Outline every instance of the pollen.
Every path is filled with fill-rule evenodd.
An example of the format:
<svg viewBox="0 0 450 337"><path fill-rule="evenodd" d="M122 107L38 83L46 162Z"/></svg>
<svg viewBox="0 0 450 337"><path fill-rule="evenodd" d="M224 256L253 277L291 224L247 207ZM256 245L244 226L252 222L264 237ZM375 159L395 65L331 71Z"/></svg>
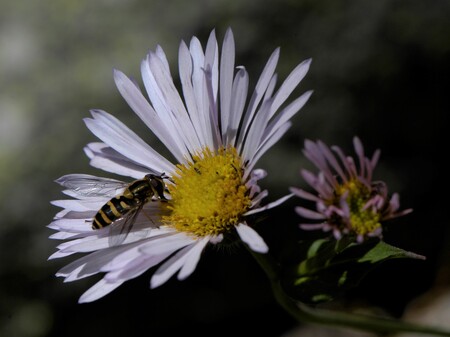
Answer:
<svg viewBox="0 0 450 337"><path fill-rule="evenodd" d="M243 181L243 175L242 162L235 148L221 148L215 152L206 147L194 155L187 164L179 164L172 178L174 183L168 186L171 199L168 206L170 213L162 217L163 223L184 232L200 237L208 235L218 235L227 232L237 225L245 212L249 209L251 202L248 189Z"/></svg>
<svg viewBox="0 0 450 337"><path fill-rule="evenodd" d="M352 230L359 235L365 235L374 231L381 226L380 219L381 221L381 214L371 208L366 208L364 207L371 197L371 190L359 180L352 180L340 186L337 190L338 198L346 193L347 195L346 201L350 210L350 216L349 223Z"/></svg>

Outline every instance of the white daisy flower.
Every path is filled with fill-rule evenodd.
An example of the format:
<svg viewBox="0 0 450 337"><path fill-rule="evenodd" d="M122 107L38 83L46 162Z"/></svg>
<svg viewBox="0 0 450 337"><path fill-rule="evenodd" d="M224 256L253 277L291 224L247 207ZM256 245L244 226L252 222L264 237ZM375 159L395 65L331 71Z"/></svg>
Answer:
<svg viewBox="0 0 450 337"><path fill-rule="evenodd" d="M248 216L281 204L291 195L262 206L261 201L269 192L260 189L257 182L267 174L264 170L254 168L259 158L278 141L291 125L290 118L302 108L313 92L308 91L289 104L280 108L307 73L311 60L306 60L297 66L277 90L275 69L279 58L278 47L271 55L246 106L249 77L243 66L235 67L235 45L231 29L226 32L220 54L214 31L210 34L205 51L196 37L192 37L189 46L182 41L179 48L179 70L183 96L175 87L163 49L159 46L142 61L141 73L150 104L136 84L120 71L114 71L115 82L121 94L132 109L173 155L174 162L162 156L116 118L104 111L92 110L92 118L84 119L87 126L102 142L88 144L85 151L94 167L138 180L132 185L116 180L80 174L67 175L57 180L72 199L54 201L53 204L63 208L48 227L58 231L50 238L66 240L49 259L64 257L77 253L88 253L61 269L57 274L69 282L99 273L105 274L101 280L82 295L79 302L91 302L104 296L126 281L136 277L153 267L158 266L150 281L150 288L158 287L176 274L179 280L183 280L193 272L206 245L220 243L226 235L236 235L255 252L266 253L268 248L262 237L245 221Z"/></svg>

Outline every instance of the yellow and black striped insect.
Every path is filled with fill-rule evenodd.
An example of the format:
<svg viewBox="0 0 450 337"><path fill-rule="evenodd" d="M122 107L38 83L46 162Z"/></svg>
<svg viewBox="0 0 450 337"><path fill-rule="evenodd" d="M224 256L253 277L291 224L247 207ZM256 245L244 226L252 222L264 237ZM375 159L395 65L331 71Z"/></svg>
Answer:
<svg viewBox="0 0 450 337"><path fill-rule="evenodd" d="M112 246L117 245L123 242L134 225L139 214L145 204L153 200L167 201L165 196L166 186L164 180L169 178L164 174L159 175L149 174L145 175L143 179L136 180L128 184L113 179L103 178L87 175L74 174L62 177L56 181L73 193L75 197L104 197L110 195L114 196L100 208L95 215L92 221L92 228L95 230L110 226L110 230L109 241Z"/></svg>

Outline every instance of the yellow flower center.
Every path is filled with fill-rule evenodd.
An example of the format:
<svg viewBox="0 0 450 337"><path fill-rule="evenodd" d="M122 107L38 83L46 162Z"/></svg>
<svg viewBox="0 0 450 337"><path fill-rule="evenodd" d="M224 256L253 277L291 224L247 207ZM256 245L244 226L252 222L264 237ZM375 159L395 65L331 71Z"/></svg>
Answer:
<svg viewBox="0 0 450 337"><path fill-rule="evenodd" d="M220 148L217 152L213 152L207 147L193 156L193 159L189 163L177 166L176 172L172 178L174 183L168 186L169 191L172 198L168 206L170 214L162 217L163 224L175 227L179 231L187 232L197 236L216 235L227 232L241 220L242 214L249 209L251 202L248 191L242 180L243 175L242 162L235 148Z"/></svg>
<svg viewBox="0 0 450 337"><path fill-rule="evenodd" d="M341 186L336 190L337 200L345 193L349 192L346 200L350 209L350 223L351 227L355 233L362 235L368 234L381 226L380 219L381 215L377 212L375 212L370 208L364 210L364 206L371 197L369 188L358 180L354 179Z"/></svg>

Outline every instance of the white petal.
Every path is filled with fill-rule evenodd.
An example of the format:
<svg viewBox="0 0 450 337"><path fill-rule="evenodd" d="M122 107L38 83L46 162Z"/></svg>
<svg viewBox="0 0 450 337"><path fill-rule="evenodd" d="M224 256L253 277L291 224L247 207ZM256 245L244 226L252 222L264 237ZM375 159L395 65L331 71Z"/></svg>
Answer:
<svg viewBox="0 0 450 337"><path fill-rule="evenodd" d="M287 131L291 126L293 124L289 122L286 122L285 124L280 127L273 133L262 141L252 158L250 158L246 168L248 170L252 170L261 156L265 154ZM244 175L244 180L246 177L246 175Z"/></svg>
<svg viewBox="0 0 450 337"><path fill-rule="evenodd" d="M247 97L248 90L249 78L247 72L242 67L238 72L235 77L233 84L232 91L232 96L231 109L229 113L229 121L223 124L223 131L226 135L226 140L228 144L235 146L236 136L237 138L237 133L241 120Z"/></svg>
<svg viewBox="0 0 450 337"><path fill-rule="evenodd" d="M93 275L99 273L104 265L108 263L111 259L120 254L125 250L131 248L125 247L103 250L92 253L72 262L58 271L57 276L61 276L66 277L65 282L70 282Z"/></svg>
<svg viewBox="0 0 450 337"><path fill-rule="evenodd" d="M285 101L300 82L304 77L308 71L311 63L311 59L309 59L304 61L295 68L289 75L283 83L275 95L271 109L270 116L274 116L273 115Z"/></svg>
<svg viewBox="0 0 450 337"><path fill-rule="evenodd" d="M195 244L189 252L185 262L180 271L178 275L178 280L183 280L190 276L191 274L195 269L201 256L201 254L206 245L209 241L209 237L205 237Z"/></svg>
<svg viewBox="0 0 450 337"><path fill-rule="evenodd" d="M205 63L203 69L212 71L211 72L213 95L213 102L217 102L218 84L219 77L218 70L218 56L219 58L217 39L216 40L215 30L212 30L209 36L205 50Z"/></svg>
<svg viewBox="0 0 450 337"><path fill-rule="evenodd" d="M161 141L178 160L183 159L183 148L174 141L173 132L171 132L160 118L153 108L145 98L141 92L127 76L118 70L114 70L114 75L115 83L121 94L128 104L147 126Z"/></svg>
<svg viewBox="0 0 450 337"><path fill-rule="evenodd" d="M283 203L294 195L292 193L278 199L275 201L258 208L254 209L251 210L243 214L245 215L245 216L258 213L275 207Z"/></svg>
<svg viewBox="0 0 450 337"><path fill-rule="evenodd" d="M307 91L291 103L285 108L270 122L264 135L264 138L268 137L280 127L292 118L306 103L309 99L313 92L314 91Z"/></svg>
<svg viewBox="0 0 450 337"><path fill-rule="evenodd" d="M95 237L88 237L81 240L75 244L73 244L69 247L65 248L64 251L89 252L103 249L111 247L110 241L109 226L101 229L93 231L100 233ZM140 241L145 239L147 243L150 238L157 238L166 235L169 230L163 229L154 229L150 231L146 228L140 230L134 230L130 232L122 243L124 245L135 242ZM99 235L104 234L101 236Z"/></svg>
<svg viewBox="0 0 450 337"><path fill-rule="evenodd" d="M139 249L143 254L152 255L157 255L161 254L165 252L173 252L177 250L193 243L195 240L183 233L176 233L174 234L169 234L167 235L148 242Z"/></svg>
<svg viewBox="0 0 450 337"><path fill-rule="evenodd" d="M167 253L156 256L147 256L141 255L137 258L131 261L126 265L124 269L120 269L113 272L109 272L105 277L105 280L112 282L116 282L121 280L125 281L139 276L165 259L170 255L170 253Z"/></svg>
<svg viewBox="0 0 450 337"><path fill-rule="evenodd" d="M219 128L219 124L218 117L219 114L213 86L213 77L212 72L208 64L208 68L204 70L205 86L206 92L205 101L206 99L205 105L209 106L209 115L210 119L209 128L211 131L213 143L211 144L212 148L218 148L223 145L223 143Z"/></svg>
<svg viewBox="0 0 450 337"><path fill-rule="evenodd" d="M73 271L74 272L70 274L65 277L64 281L65 283L70 282L72 282L92 275L94 274L85 274L87 275L80 274L84 266L85 265L81 265ZM63 276L59 273L57 273L56 276L58 277Z"/></svg>
<svg viewBox="0 0 450 337"><path fill-rule="evenodd" d="M75 253L73 252L62 252L58 251L54 253L50 256L49 256L48 260L49 260L65 257L69 256Z"/></svg>
<svg viewBox="0 0 450 337"><path fill-rule="evenodd" d="M149 55L141 62L141 72L144 84L148 95L154 108L162 123L163 123L174 143L174 147L179 148L180 152L183 153L185 152L185 143L183 140L182 136L179 132L179 127L174 122L173 117L164 99L164 96L151 70L149 61L150 55ZM177 155L177 160L180 161L180 160ZM154 56L153 58L158 58Z"/></svg>
<svg viewBox="0 0 450 337"><path fill-rule="evenodd" d="M74 211L78 212L91 211L97 210L102 207L104 203L109 199L106 198L102 200L79 200L75 199L63 200L57 200L51 201L51 204L58 207L64 208L67 210Z"/></svg>
<svg viewBox="0 0 450 337"><path fill-rule="evenodd" d="M269 114L271 103L270 101L266 101L256 115L255 118L249 126L247 131L248 133L245 140L245 143L241 143L242 147L237 146L240 150L242 148L242 158L244 161L249 160L253 157L261 143L261 139L264 132L266 128L269 118Z"/></svg>
<svg viewBox="0 0 450 337"><path fill-rule="evenodd" d="M242 241L249 245L250 248L254 251L258 253L267 253L269 249L268 247L260 235L253 229L249 226L245 224L242 223L238 225L237 224L236 229Z"/></svg>
<svg viewBox="0 0 450 337"><path fill-rule="evenodd" d="M91 111L94 119L85 118L85 122L87 126L97 137L120 153L124 156L145 167L158 172L168 172L173 166L170 162L154 150L132 131L116 118L106 112L97 110L98 111Z"/></svg>
<svg viewBox="0 0 450 337"><path fill-rule="evenodd" d="M90 164L91 166L105 171L124 176L131 177L137 179L141 179L145 175L149 173L149 169L146 169L133 163L129 160L126 161L115 159L111 157L107 156L100 152L93 151L89 148L92 143L85 147L84 151L90 159ZM115 152L117 152L109 147L108 148ZM168 174L171 174L171 172L164 172Z"/></svg>
<svg viewBox="0 0 450 337"><path fill-rule="evenodd" d="M190 51L193 63L192 80L193 87L197 105L198 120L201 124L201 128L204 133L204 145L212 148L214 143L213 142L212 134L210 128L211 123L210 118L209 104L208 95L206 89L204 73L204 63L205 57L199 40L195 37L191 39L190 47Z"/></svg>
<svg viewBox="0 0 450 337"><path fill-rule="evenodd" d="M224 39L222 49L221 55L220 72L220 93L221 115L222 135L224 138L224 133L229 129L228 125L229 121L229 117L233 110L230 103L236 98L232 95L233 75L234 71L235 55L235 47L233 34L231 29L227 29Z"/></svg>
<svg viewBox="0 0 450 337"><path fill-rule="evenodd" d="M206 135L203 122L198 110L196 98L192 81L193 63L190 52L186 44L182 42L179 48L179 67L180 79L187 109L194 128L198 138L201 144L206 144Z"/></svg>
<svg viewBox="0 0 450 337"><path fill-rule="evenodd" d="M191 152L201 147L197 135L189 118L186 110L178 92L175 87L175 86L168 73L164 71L164 69L159 58L155 57L150 53L147 60L149 68L155 80L157 86L161 93L162 97L159 98L165 110L170 116L175 129L179 134L185 145L189 148ZM181 161L183 157L178 160Z"/></svg>
<svg viewBox="0 0 450 337"><path fill-rule="evenodd" d="M156 50L155 48L155 53L161 61L163 66L164 66L165 71L168 73L169 77L171 77L170 72L170 68L169 63L166 56L164 51L160 45L157 45Z"/></svg>
<svg viewBox="0 0 450 337"><path fill-rule="evenodd" d="M69 239L73 238L79 234L77 233L73 233L61 231L58 232L53 234L49 236L50 239L63 240Z"/></svg>
<svg viewBox="0 0 450 337"><path fill-rule="evenodd" d="M114 283L110 283L102 279L89 289L80 297L79 302L80 303L86 303L94 301L106 295L118 287L123 283L123 281Z"/></svg>
<svg viewBox="0 0 450 337"><path fill-rule="evenodd" d="M180 250L168 260L161 265L156 271L151 278L150 283L150 287L153 289L163 284L181 268L185 261L188 255L189 250L193 247L194 243Z"/></svg>
<svg viewBox="0 0 450 337"><path fill-rule="evenodd" d="M86 219L60 219L53 221L49 226L50 228L74 233L80 233L91 232L93 231L91 227L92 221L92 220L87 221Z"/></svg>
<svg viewBox="0 0 450 337"><path fill-rule="evenodd" d="M247 131L249 124L253 120L253 116L258 106L261 101L268 86L273 76L279 57L280 51L278 47L272 54L269 59L265 66L256 85L247 109L245 115L242 125L242 132L239 133L238 143L242 142Z"/></svg>
<svg viewBox="0 0 450 337"><path fill-rule="evenodd" d="M105 264L101 268L101 272L108 272L122 270L127 267L128 264L135 260L139 259L142 255L139 251L139 245L134 245L132 248L128 249L122 253L112 258Z"/></svg>

